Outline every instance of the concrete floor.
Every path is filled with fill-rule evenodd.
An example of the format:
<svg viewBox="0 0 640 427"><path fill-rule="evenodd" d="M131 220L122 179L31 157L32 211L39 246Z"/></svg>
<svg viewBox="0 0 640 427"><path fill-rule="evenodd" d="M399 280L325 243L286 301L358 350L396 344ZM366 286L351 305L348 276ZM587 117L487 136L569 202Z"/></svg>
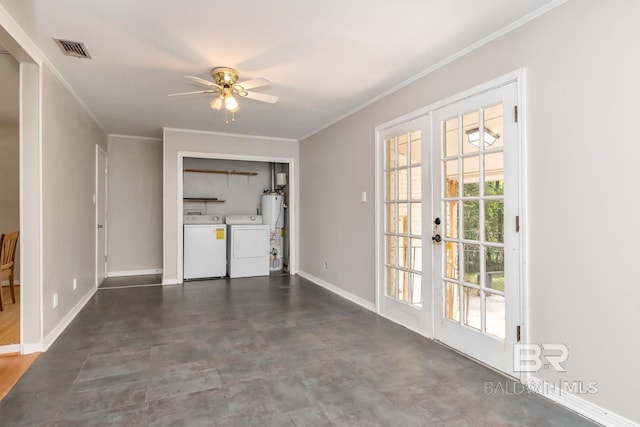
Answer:
<svg viewBox="0 0 640 427"><path fill-rule="evenodd" d="M99 290L59 339L43 354L0 404L0 423L4 426L32 425L58 426L134 425L166 426L494 426L498 425L573 426L592 425L586 420L540 396L524 392L502 376L454 352L386 320L300 278L283 276L242 279L188 282L184 285ZM487 382L507 392L487 393Z"/></svg>

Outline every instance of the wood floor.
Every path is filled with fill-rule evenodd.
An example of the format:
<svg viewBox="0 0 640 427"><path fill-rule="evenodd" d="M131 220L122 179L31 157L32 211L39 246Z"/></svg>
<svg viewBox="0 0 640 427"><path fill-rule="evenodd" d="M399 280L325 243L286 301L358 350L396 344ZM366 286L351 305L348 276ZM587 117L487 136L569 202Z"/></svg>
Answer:
<svg viewBox="0 0 640 427"><path fill-rule="evenodd" d="M15 286L16 300L16 304L12 303L9 286L2 286L0 289L2 290L4 297L4 310L0 312L0 345L16 344L20 344L20 286Z"/></svg>
<svg viewBox="0 0 640 427"><path fill-rule="evenodd" d="M38 357L41 353L34 353L27 355L12 354L6 355L0 355L0 399L1 401Z"/></svg>

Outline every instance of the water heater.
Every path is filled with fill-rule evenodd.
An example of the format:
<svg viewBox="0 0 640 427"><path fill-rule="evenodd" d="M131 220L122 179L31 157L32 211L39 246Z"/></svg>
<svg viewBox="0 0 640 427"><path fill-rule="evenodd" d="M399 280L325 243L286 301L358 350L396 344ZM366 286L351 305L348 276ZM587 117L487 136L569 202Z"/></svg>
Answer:
<svg viewBox="0 0 640 427"><path fill-rule="evenodd" d="M278 271L283 269L283 252L284 230L284 210L283 195L272 193L262 195L261 204L261 212L263 219L263 224L269 225L270 229L270 271Z"/></svg>

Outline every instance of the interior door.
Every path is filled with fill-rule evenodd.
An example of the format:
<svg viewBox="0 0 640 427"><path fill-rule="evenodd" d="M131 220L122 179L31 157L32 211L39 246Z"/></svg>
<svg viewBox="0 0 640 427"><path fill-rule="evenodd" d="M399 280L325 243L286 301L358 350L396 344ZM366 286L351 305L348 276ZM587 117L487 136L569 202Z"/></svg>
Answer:
<svg viewBox="0 0 640 427"><path fill-rule="evenodd" d="M382 212L378 225L379 253L378 266L378 313L417 331L421 331L424 327L426 313L430 309L426 306L425 291L426 284L422 277L430 277L431 253L429 244L425 248L423 236L425 219L431 212L425 212L423 206L423 196L428 193L429 156L425 141L430 135L430 121L427 115L379 132L378 139L378 167L382 179L378 186L378 195ZM426 236L430 238L430 230L426 230Z"/></svg>
<svg viewBox="0 0 640 427"><path fill-rule="evenodd" d="M517 87L515 82L444 107L434 112L434 203L433 212L434 238L433 243L434 265L434 332L435 338L499 370L515 376L513 364L513 347L517 338L517 326L520 322L519 219L519 154L516 117Z"/></svg>
<svg viewBox="0 0 640 427"><path fill-rule="evenodd" d="M107 160L106 153L96 146L96 193L95 198L96 238L96 286L99 286L106 277L107 265L106 242L106 210L107 194L106 190L107 166Z"/></svg>

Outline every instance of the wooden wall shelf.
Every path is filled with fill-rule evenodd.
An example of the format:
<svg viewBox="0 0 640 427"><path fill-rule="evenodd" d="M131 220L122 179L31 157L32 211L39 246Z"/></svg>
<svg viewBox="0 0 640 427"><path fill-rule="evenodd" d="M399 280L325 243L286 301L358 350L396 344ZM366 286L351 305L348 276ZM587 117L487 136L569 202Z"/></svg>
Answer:
<svg viewBox="0 0 640 427"><path fill-rule="evenodd" d="M227 171L219 170L215 170L195 169L184 169L184 172L204 173L221 174L232 175L255 176L259 173L255 172L249 172L239 171L231 170L233 171L225 170Z"/></svg>
<svg viewBox="0 0 640 427"><path fill-rule="evenodd" d="M218 203L223 203L226 201L213 198L183 198L184 203L185 202L199 202Z"/></svg>

